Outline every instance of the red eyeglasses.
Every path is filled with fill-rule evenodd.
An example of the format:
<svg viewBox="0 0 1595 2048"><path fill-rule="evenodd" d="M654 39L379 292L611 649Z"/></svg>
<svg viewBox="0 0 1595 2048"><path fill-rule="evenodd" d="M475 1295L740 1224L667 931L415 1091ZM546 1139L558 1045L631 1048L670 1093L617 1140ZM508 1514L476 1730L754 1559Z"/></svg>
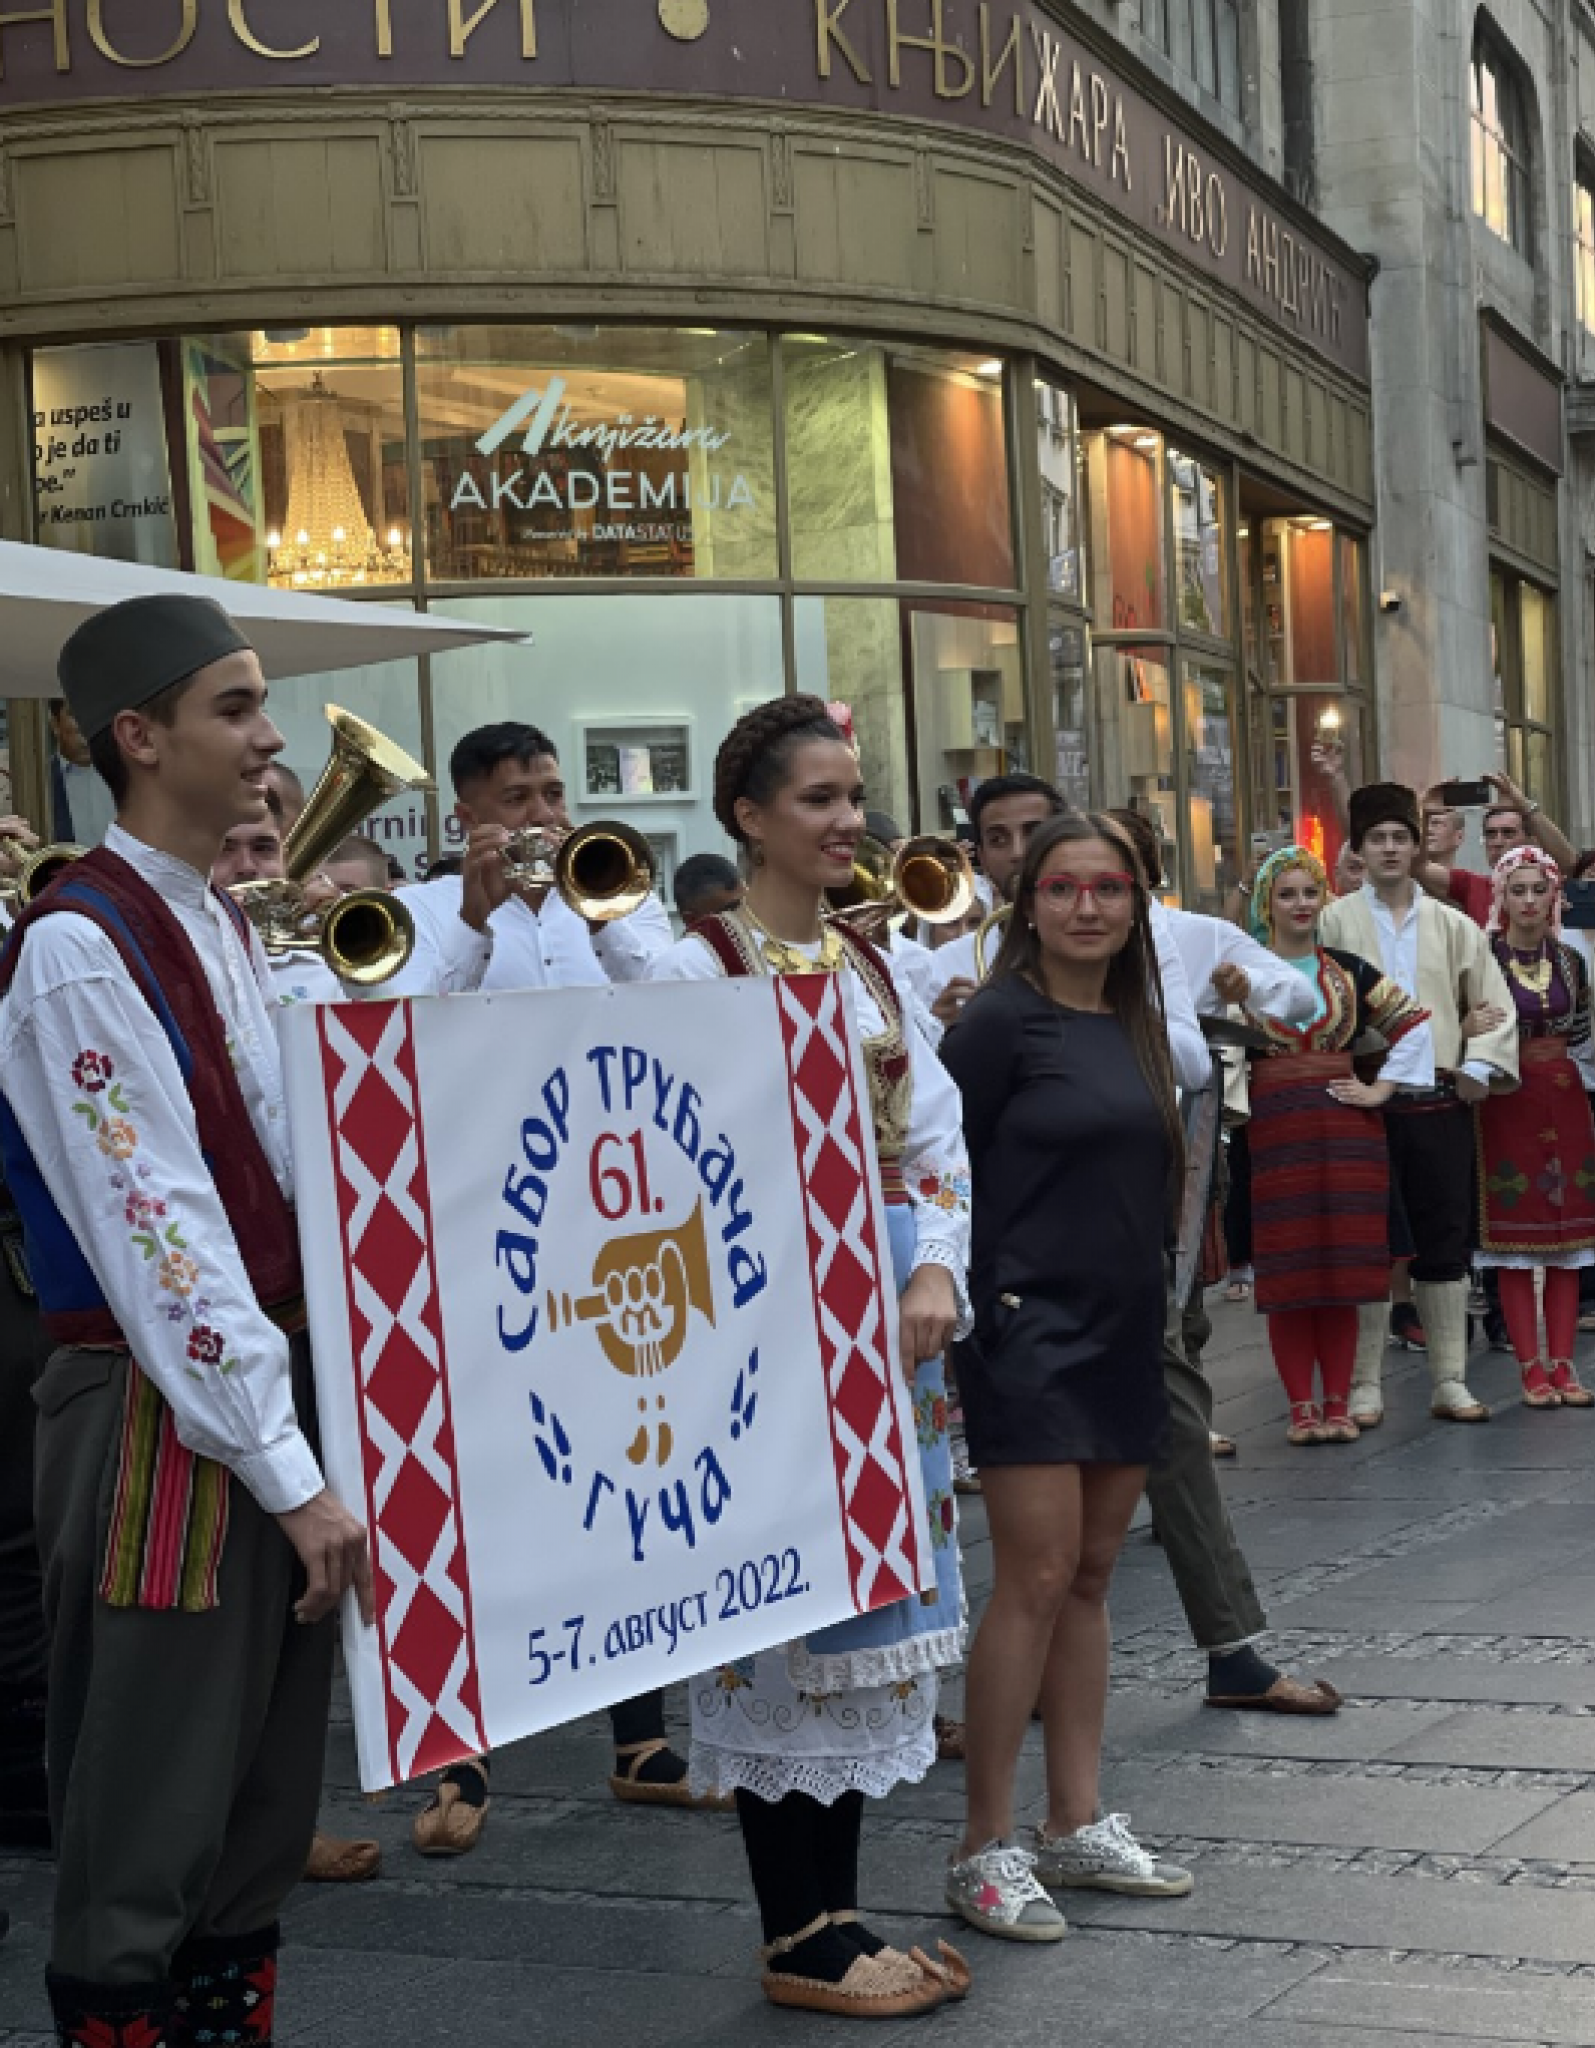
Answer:
<svg viewBox="0 0 1595 2048"><path fill-rule="evenodd" d="M1066 874L1048 875L1037 886L1037 896L1050 907L1061 912L1074 911L1088 895L1104 911L1120 911L1133 902L1136 885L1133 877L1127 873L1114 871L1097 876L1092 880Z"/></svg>

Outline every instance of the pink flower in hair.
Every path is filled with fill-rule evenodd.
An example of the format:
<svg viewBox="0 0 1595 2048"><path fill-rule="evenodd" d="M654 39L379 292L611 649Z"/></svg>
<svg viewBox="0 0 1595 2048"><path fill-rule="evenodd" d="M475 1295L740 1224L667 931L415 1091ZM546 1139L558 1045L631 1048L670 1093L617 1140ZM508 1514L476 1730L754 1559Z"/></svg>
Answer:
<svg viewBox="0 0 1595 2048"><path fill-rule="evenodd" d="M848 704L838 700L828 702L826 706L827 714L856 752L858 748L852 707Z"/></svg>

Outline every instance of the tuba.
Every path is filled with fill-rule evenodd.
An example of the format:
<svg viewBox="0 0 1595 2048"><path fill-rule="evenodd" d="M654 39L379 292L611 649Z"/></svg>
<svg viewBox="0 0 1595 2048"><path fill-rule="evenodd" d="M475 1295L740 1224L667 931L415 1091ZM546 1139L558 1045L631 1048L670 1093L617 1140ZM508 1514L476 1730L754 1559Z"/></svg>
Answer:
<svg viewBox="0 0 1595 2048"><path fill-rule="evenodd" d="M74 862L85 855L89 849L78 844L62 842L42 847L29 856L15 875L0 881L0 901L25 909Z"/></svg>
<svg viewBox="0 0 1595 2048"><path fill-rule="evenodd" d="M583 825L562 838L538 828L524 828L511 834L503 854L511 886L518 890L555 890L575 913L591 924L607 923L628 916L642 906L654 889L656 869L654 851L642 833L621 820L600 820Z"/></svg>
<svg viewBox="0 0 1595 2048"><path fill-rule="evenodd" d="M882 842L866 835L856 849L852 883L828 892L832 914L841 915L862 910L882 910L888 918L907 913L930 925L952 923L967 915L975 900L974 874L967 856L956 840L927 835L907 840L894 859Z"/></svg>
<svg viewBox="0 0 1595 2048"><path fill-rule="evenodd" d="M284 879L236 884L230 893L254 924L269 956L307 947L318 949L339 980L356 987L379 986L401 971L415 948L415 929L410 913L389 892L377 889L355 890L321 912L306 910L303 885L332 852L385 801L401 792L433 789L432 779L425 768L363 719L330 704L325 711L333 732L333 752L301 815L284 840Z"/></svg>

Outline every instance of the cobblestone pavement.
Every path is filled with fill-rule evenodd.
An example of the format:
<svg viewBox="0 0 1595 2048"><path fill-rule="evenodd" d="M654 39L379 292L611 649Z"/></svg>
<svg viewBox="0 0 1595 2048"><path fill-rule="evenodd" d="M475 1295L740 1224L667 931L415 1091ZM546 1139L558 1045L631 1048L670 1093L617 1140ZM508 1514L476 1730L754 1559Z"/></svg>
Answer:
<svg viewBox="0 0 1595 2048"><path fill-rule="evenodd" d="M1391 1361L1391 1420L1356 1447L1294 1452L1283 1443L1283 1402L1251 1311L1219 1308L1211 1361L1222 1425L1242 1446L1224 1481L1272 1619L1274 1653L1294 1671L1331 1676L1353 1703L1328 1722L1209 1713L1161 1553L1143 1527L1132 1537L1115 1588L1116 1663L1105 1799L1197 1874L1195 1897L1166 1904L1074 1894L1069 1941L1040 1951L995 1943L939 1919L941 1867L961 1810L961 1769L949 1766L870 1813L863 1899L872 1920L902 1944L939 1932L960 1942L978 1970L970 2004L871 2038L1129 2048L1452 2048L1464 2043L1595 2044L1595 1413L1532 1414L1517 1405L1511 1361L1478 1353L1475 1386L1499 1411L1485 1430L1430 1423L1421 1361ZM424 1863L407 1846L415 1791L369 1807L357 1795L347 1728L333 1731L327 1818L335 1829L384 1839L385 1875L364 1888L304 1890L292 1901L279 2039L355 2048L401 2043L564 2048L753 2048L837 2038L838 2024L773 2011L760 2000L752 1961L757 1935L733 1821L620 1808L607 1793L605 1728L591 1720L500 1757L490 1827L477 1854L454 1866ZM46 1865L0 1860L0 1899L18 1923L0 1954L0 2044L47 2048L39 1984L49 1883ZM989 1574L982 1514L971 1502L964 1535L975 1597ZM1021 1778L1028 1819L1039 1812L1039 1758L1032 1743Z"/></svg>

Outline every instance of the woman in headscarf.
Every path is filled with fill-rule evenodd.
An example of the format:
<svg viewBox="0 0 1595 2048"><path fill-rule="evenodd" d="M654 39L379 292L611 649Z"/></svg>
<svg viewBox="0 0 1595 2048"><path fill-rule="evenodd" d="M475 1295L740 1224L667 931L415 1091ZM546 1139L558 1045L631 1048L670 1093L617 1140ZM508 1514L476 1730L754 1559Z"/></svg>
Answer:
<svg viewBox="0 0 1595 2048"><path fill-rule="evenodd" d="M1480 1151L1480 1262L1497 1269L1502 1310L1521 1372L1524 1404L1536 1408L1595 1406L1595 1395L1582 1388L1572 1361L1579 1311L1579 1269L1595 1263L1595 1122L1573 1055L1590 1041L1591 987L1583 959L1561 937L1561 872L1539 847L1522 846L1507 853L1494 870L1489 937L1513 998L1520 1032L1522 1085L1515 1093L1482 1103L1477 1113ZM1545 1348L1541 1349L1535 1273L1543 1273Z"/></svg>
<svg viewBox="0 0 1595 2048"><path fill-rule="evenodd" d="M1267 1316L1271 1349L1290 1404L1289 1441L1295 1445L1356 1442L1360 1431L1348 1415L1361 1304L1385 1300L1389 1283L1389 1160L1379 1112L1392 1089L1355 1071L1352 1052L1372 1035L1387 1049L1427 1014L1364 958L1319 944L1318 920L1331 891L1323 864L1306 847L1290 846L1269 857L1252 885L1252 934L1310 980L1318 997L1315 1015L1306 1025L1286 1026L1258 1016L1250 1019L1269 1043L1253 1057L1251 1079L1254 1242L1257 1308Z"/></svg>

